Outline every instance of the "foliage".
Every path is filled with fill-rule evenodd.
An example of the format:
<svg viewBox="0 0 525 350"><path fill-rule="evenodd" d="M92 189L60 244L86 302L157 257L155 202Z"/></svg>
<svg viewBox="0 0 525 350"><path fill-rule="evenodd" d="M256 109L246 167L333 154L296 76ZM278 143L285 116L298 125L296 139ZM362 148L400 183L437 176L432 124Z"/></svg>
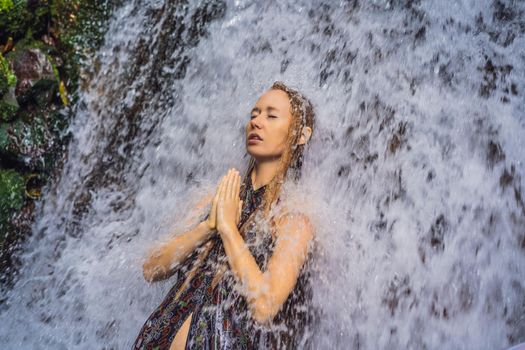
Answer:
<svg viewBox="0 0 525 350"><path fill-rule="evenodd" d="M22 207L24 200L25 182L22 176L12 169L5 170L0 170L0 215L5 216L9 214L14 210L18 210Z"/></svg>
<svg viewBox="0 0 525 350"><path fill-rule="evenodd" d="M0 12L5 12L10 11L13 7L14 5L12 0L0 0Z"/></svg>
<svg viewBox="0 0 525 350"><path fill-rule="evenodd" d="M121 3L121 0L0 0L0 249L6 252L10 241L2 239L9 233L22 232L19 228L26 224L21 220L11 220L12 214L25 212L32 199L37 199L44 184L65 149L64 145L72 135L66 131L69 122L70 106L77 101L80 68L102 43L108 20L113 8ZM28 71L17 54L28 48L37 48L44 53L51 64L52 74L47 74L37 81L30 76L25 78L21 72ZM31 185L27 193L24 177L29 173L40 180ZM14 63L15 73L11 68L9 62Z"/></svg>
<svg viewBox="0 0 525 350"><path fill-rule="evenodd" d="M78 0L54 0L50 6L50 11L52 19L52 27L55 34L59 39L58 47L60 51L67 55L63 69L65 77L65 88L70 91L73 91L72 103L76 102L80 66L102 45L103 37L111 10L109 2L106 0L82 1Z"/></svg>
<svg viewBox="0 0 525 350"><path fill-rule="evenodd" d="M17 81L16 77L10 68L8 62L0 52L0 97L4 95L8 90L11 87L15 86Z"/></svg>
<svg viewBox="0 0 525 350"><path fill-rule="evenodd" d="M47 31L47 26L50 16L48 0L33 1L29 2L26 0L0 0L0 40L3 44L10 36L16 41L26 36L33 37L39 37Z"/></svg>

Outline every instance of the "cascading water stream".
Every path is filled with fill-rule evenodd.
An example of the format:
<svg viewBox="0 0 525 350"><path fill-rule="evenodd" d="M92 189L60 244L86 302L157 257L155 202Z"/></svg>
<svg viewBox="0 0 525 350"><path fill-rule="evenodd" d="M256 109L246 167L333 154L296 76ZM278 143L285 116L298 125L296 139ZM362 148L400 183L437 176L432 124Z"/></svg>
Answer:
<svg viewBox="0 0 525 350"><path fill-rule="evenodd" d="M243 170L246 163L243 129L256 98L277 79L302 90L315 104L318 122L305 160L301 192L289 189L312 219L323 254L318 261L314 302L325 311L320 330L315 330L318 349L502 349L525 340L525 201L522 176L525 172L525 55L525 3L517 1L229 1L136 1L126 1L113 17L103 46L83 72L86 81L70 128L74 136L62 174L43 196L31 236L25 241L16 285L5 294L0 313L0 345L6 349L130 349L139 329L174 281L147 284L142 277L142 261L151 246L168 237L171 229L181 231L189 225L184 219L196 198L212 190L221 175L231 166Z"/></svg>

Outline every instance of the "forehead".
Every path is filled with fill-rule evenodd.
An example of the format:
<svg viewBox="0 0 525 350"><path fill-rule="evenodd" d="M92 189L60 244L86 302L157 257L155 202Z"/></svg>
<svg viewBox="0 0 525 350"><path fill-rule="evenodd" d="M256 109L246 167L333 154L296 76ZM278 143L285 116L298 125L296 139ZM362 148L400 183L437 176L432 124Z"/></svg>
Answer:
<svg viewBox="0 0 525 350"><path fill-rule="evenodd" d="M257 101L255 105L261 109L265 109L269 107L273 107L279 111L285 113L290 113L290 105L289 98L286 92L279 90L269 90L264 92Z"/></svg>

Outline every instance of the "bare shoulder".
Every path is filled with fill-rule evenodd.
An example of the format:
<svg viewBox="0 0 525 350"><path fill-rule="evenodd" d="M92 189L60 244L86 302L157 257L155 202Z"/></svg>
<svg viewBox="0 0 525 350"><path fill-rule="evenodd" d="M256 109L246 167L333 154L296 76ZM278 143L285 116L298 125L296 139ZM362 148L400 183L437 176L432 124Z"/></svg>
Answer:
<svg viewBox="0 0 525 350"><path fill-rule="evenodd" d="M307 214L298 210L287 208L274 219L275 234L275 238L286 236L294 236L294 238L309 241L314 236L314 228L310 219Z"/></svg>

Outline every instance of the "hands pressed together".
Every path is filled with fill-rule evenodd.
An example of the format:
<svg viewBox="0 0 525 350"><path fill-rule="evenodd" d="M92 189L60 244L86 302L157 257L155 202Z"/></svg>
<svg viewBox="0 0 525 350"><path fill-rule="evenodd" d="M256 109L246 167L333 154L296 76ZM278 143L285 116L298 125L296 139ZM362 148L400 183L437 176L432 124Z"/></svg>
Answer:
<svg viewBox="0 0 525 350"><path fill-rule="evenodd" d="M213 199L209 217L206 221L208 227L212 230L216 230L221 234L227 233L236 228L240 220L243 201L239 199L241 178L239 172L232 167L221 179L217 188L216 193Z"/></svg>

